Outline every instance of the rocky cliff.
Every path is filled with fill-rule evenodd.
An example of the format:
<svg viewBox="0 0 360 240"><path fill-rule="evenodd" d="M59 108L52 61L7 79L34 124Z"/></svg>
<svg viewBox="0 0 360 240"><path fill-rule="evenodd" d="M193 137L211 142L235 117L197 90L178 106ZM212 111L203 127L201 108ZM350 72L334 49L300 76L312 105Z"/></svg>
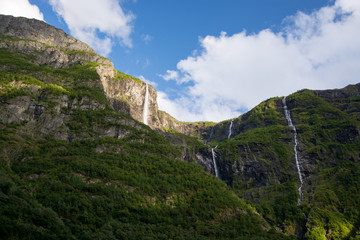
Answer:
<svg viewBox="0 0 360 240"><path fill-rule="evenodd" d="M63 30L50 26L46 23L35 19L19 18L11 17L13 16L0 15L0 32L5 35L21 39L31 40L42 43L48 46L54 46L63 49L67 51L82 51L91 53L95 53L93 49L87 45L80 41L66 34Z"/></svg>
<svg viewBox="0 0 360 240"><path fill-rule="evenodd" d="M52 100L52 104L56 104L55 111L50 109L53 107L43 100L49 90L41 90L41 86L31 86L26 90L28 94L32 93L37 97L32 100L29 96L11 100L7 102L6 109L3 113L10 116L3 116L7 123L28 120L32 125L33 133L39 132L45 135L51 133L58 139L78 139L75 133L68 127L67 114L76 109L104 109L108 107L121 114L127 115L138 121L143 122L145 99L146 84L140 80L129 75L120 72L114 68L111 61L95 53L92 48L80 41L66 34L63 30L55 28L43 22L37 20L0 15L0 31L1 37L0 48L8 50L7 54L15 58L17 54L22 53L32 57L32 63L40 69L33 69L32 77L39 79L49 86L53 84L59 85L65 91L71 90L77 93L72 97L60 96ZM172 130L199 138L209 127L209 123L184 123L177 120L165 112L158 110L156 89L149 85L148 90L148 113L147 122L148 126L162 132ZM182 143L184 159L200 163L209 171L214 171L211 163L211 156L207 158L209 150L204 154L194 149L190 151L191 146L186 146ZM67 80L61 79L52 72L53 78L36 73L41 69L49 72L49 68L55 68L61 71L76 72L81 68L92 74L92 81L87 81L85 76L64 76ZM120 136L117 129L113 126L106 129L97 126L93 136ZM92 89L93 94L99 95L102 90L108 100L93 101L85 91ZM37 125L30 121L36 116ZM51 117L49 111L60 115ZM1 66L5 70L10 67L5 64ZM25 87L15 85L13 87L20 89ZM82 89L79 96L79 89ZM29 125L23 128L28 129ZM97 89L95 93L93 88ZM167 138L171 136L166 134Z"/></svg>
<svg viewBox="0 0 360 240"><path fill-rule="evenodd" d="M115 70L111 61L95 53L93 49L84 43L68 35L62 30L53 27L43 22L34 19L18 18L0 15L0 32L2 35L1 48L9 49L9 51L18 51L35 57L35 64L40 65L45 65L57 68L68 68L77 65L84 65L89 62L93 64L101 80L98 84L102 87L113 108L120 113L124 113L128 114L138 121L142 121L142 116L144 104L145 90L145 83L135 78ZM156 91L150 86L149 91L149 126L158 129L162 128L159 118L157 103L156 99L157 97Z"/></svg>
<svg viewBox="0 0 360 240"><path fill-rule="evenodd" d="M84 43L66 34L63 30L50 26L44 22L33 19L20 18L16 18L9 16L0 15L0 32L3 36L0 47L9 49L11 51L16 50L36 57L36 64L51 66L57 68L66 68L78 64L84 64L88 62L96 63L96 71L100 78L102 87L113 108L120 113L128 114L135 119L141 122L143 121L143 111L145 99L145 83L138 79L115 70L111 61L95 53L91 47ZM196 134L199 130L199 124L186 124L179 121L164 112L158 110L157 99L157 94L154 88L150 85L149 90L149 109L148 124L151 128L161 130L172 129L187 135Z"/></svg>

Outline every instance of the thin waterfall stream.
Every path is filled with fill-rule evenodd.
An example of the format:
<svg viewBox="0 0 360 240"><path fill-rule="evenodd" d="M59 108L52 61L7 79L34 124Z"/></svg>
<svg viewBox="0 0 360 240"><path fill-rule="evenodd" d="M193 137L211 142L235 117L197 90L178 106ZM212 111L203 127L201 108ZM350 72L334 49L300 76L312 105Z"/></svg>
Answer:
<svg viewBox="0 0 360 240"><path fill-rule="evenodd" d="M232 134L232 130L233 122L235 120L232 120L229 127L229 133L228 138L229 140Z"/></svg>
<svg viewBox="0 0 360 240"><path fill-rule="evenodd" d="M215 154L215 150L217 147L217 146L214 148L212 148L212 156L214 168L215 174L216 177L219 178L219 174L216 161Z"/></svg>
<svg viewBox="0 0 360 240"><path fill-rule="evenodd" d="M149 96L147 95L149 95L148 90L148 84L146 83L145 99L144 100L143 115L143 123L147 125L148 125L148 100Z"/></svg>
<svg viewBox="0 0 360 240"><path fill-rule="evenodd" d="M303 183L303 179L301 174L300 165L298 157L298 153L297 149L298 143L297 136L297 132L296 128L293 124L291 117L290 112L287 107L286 102L286 97L284 97L282 101L283 103L285 115L289 127L291 127L294 133L294 140L295 144L294 145L294 149L296 164L297 169L299 177L300 182L300 186L298 189L299 197L298 201L298 205L300 205L301 202L303 197L302 190Z"/></svg>

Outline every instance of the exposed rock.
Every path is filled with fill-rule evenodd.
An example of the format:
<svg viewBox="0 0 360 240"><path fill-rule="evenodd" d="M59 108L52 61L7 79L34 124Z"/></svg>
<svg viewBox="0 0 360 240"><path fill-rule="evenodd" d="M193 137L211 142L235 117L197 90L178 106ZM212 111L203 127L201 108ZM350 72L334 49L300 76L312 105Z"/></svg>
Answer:
<svg viewBox="0 0 360 240"><path fill-rule="evenodd" d="M13 51L17 51L37 57L34 64L43 65L43 64L57 68L65 68L86 62L86 61L100 64L95 68L100 78L100 84L104 90L106 96L115 110L120 113L129 115L142 123L142 117L145 99L145 83L137 79L124 77L120 79L116 77L116 72L111 61L95 53L93 49L86 44L68 35L62 30L49 25L39 20L0 15L0 33L11 38L5 38L0 41L0 47L4 47ZM158 110L156 89L149 85L149 99L148 124L151 128L161 130L172 129L184 134L198 137L208 130L208 124L204 123L197 123L189 124L181 122L172 117L168 114ZM81 109L91 109L91 105L86 105L80 102ZM39 107L34 115L38 116ZM76 103L69 103L70 108ZM57 111L59 111L59 104L57 107ZM23 111L19 109L16 111Z"/></svg>
<svg viewBox="0 0 360 240"><path fill-rule="evenodd" d="M68 51L77 50L94 53L94 50L86 44L72 37L67 34L62 30L49 25L45 22L34 19L29 19L21 17L16 17L4 15L0 15L0 32L8 36L25 39L33 40L38 41L45 44L50 46L54 46L68 50Z"/></svg>

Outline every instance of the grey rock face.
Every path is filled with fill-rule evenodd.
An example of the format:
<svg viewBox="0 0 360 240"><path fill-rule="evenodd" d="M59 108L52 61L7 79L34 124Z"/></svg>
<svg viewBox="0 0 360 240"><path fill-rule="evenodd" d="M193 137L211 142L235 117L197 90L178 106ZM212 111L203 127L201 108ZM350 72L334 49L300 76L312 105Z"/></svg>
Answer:
<svg viewBox="0 0 360 240"><path fill-rule="evenodd" d="M0 15L0 33L2 37L0 43L0 48L6 48L12 52L20 52L35 57L34 65L44 65L60 69L65 69L74 65L81 65L90 62L96 63L96 71L99 76L99 80L86 82L82 81L81 85L102 88L111 106L116 112L128 115L142 123L145 98L146 84L129 76L119 79L111 61L95 53L93 49L86 44L68 35L64 31L39 20ZM108 127L90 125L93 136L79 136L69 128L73 112L77 110L99 110L104 109L105 105L99 103L88 97L76 98L70 98L66 95L56 96L49 94L36 85L24 86L14 80L14 88L26 88L30 96L19 96L11 99L7 102L0 105L0 117L3 123L8 124L15 123L23 125L20 130L23 134L33 136L37 135L42 136L50 135L58 139L72 141L83 138L95 138L108 137L123 138L129 135L129 131L121 128L116 124L130 126L139 129L143 127L135 121L130 119L106 119L115 124ZM187 135L191 135L195 131L200 131L206 124L185 124L177 120L166 113L158 110L156 89L149 85L148 107L148 126L157 130L173 129ZM184 151L183 159L201 164L207 171L212 172L211 152L192 152ZM35 76L45 83L63 84L40 74ZM76 85L76 78L73 83L66 83L70 86ZM6 65L0 67L6 69Z"/></svg>
<svg viewBox="0 0 360 240"><path fill-rule="evenodd" d="M51 66L57 68L64 68L78 64L82 64L86 61L90 62L101 63L96 69L106 96L110 101L114 109L120 113L128 114L138 121L142 122L142 118L145 96L145 84L140 81L134 81L130 79L115 80L114 77L116 72L111 61L96 54L92 48L86 44L68 35L62 30L49 25L39 20L0 15L0 33L6 36L14 38L4 39L0 42L0 48L7 48L11 51L19 51L36 57L36 64ZM188 124L184 124L164 112L158 110L156 90L150 86L149 89L149 111L148 124L151 128L161 130L165 128L173 129L189 136L193 130L193 126Z"/></svg>
<svg viewBox="0 0 360 240"><path fill-rule="evenodd" d="M0 33L11 38L9 39L5 39L0 43L0 47L11 49L12 51L16 50L36 57L38 64L44 64L58 68L70 66L78 63L82 61L87 61L110 65L113 66L113 63L109 60L95 53L91 47L84 43L68 35L62 30L49 25L47 23L34 19L30 19L19 17L0 15Z"/></svg>
<svg viewBox="0 0 360 240"><path fill-rule="evenodd" d="M0 15L0 32L7 36L38 41L50 46L57 46L57 47L72 51L73 50L79 50L88 52L95 53L91 47L84 43L68 35L62 30L49 25L45 22L34 19L29 19L21 17L16 17L4 15Z"/></svg>

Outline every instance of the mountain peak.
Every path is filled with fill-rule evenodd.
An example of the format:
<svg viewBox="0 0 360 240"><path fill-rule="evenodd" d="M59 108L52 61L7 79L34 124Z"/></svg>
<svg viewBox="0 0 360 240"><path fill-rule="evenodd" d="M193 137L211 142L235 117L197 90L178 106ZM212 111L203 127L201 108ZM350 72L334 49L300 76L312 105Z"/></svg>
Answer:
<svg viewBox="0 0 360 240"><path fill-rule="evenodd" d="M67 34L61 29L56 28L46 23L46 22L35 19L30 19L22 17L15 17L7 15L0 15L0 32L5 35L13 37L18 38L37 41L45 44L51 46L62 48L68 51L84 51L92 53L95 53L91 47L77 39Z"/></svg>

